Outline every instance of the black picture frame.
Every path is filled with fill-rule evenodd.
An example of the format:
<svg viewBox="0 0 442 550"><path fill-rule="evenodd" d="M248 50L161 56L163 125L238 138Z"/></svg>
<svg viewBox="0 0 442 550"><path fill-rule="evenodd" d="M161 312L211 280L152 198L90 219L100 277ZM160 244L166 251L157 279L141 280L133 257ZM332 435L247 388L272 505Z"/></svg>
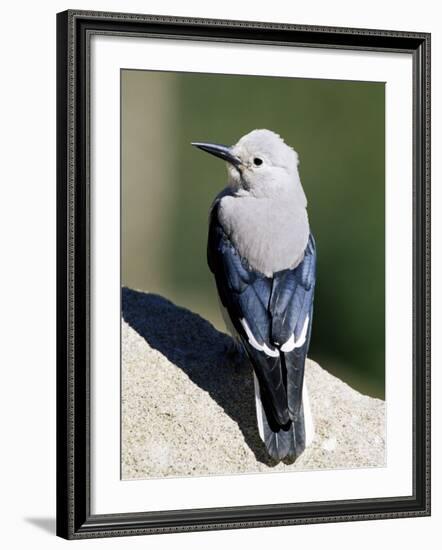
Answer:
<svg viewBox="0 0 442 550"><path fill-rule="evenodd" d="M423 516L430 515L430 34L422 33L201 19L70 10L57 14L57 357L57 535L69 539L253 527ZM405 497L245 506L236 507L92 515L90 509L90 357L89 221L91 214L89 207L89 93L88 89L89 41L93 34L137 36L163 36L183 40L233 41L279 45L411 53L413 61L413 423L413 496Z"/></svg>

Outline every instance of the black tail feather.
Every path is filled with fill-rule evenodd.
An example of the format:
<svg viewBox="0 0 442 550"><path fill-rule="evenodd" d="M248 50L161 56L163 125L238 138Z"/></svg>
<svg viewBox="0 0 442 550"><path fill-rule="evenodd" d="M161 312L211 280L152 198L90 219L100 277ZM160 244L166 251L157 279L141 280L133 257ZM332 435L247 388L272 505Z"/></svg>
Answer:
<svg viewBox="0 0 442 550"><path fill-rule="evenodd" d="M300 456L305 449L306 443L306 439L304 417L302 403L295 421L291 421L285 426L276 430L271 427L269 423L263 405L260 406L261 411L257 410L257 414L262 414L263 439L268 453L271 458L276 461L294 461Z"/></svg>

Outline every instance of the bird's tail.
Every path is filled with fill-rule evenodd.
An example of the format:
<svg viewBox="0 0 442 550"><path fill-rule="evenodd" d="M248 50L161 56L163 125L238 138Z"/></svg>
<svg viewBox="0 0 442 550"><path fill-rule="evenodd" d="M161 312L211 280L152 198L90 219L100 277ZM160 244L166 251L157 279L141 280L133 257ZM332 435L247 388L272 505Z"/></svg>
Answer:
<svg viewBox="0 0 442 550"><path fill-rule="evenodd" d="M274 461L279 461L284 460L292 462L298 458L309 444L313 438L314 429L306 385L304 384L302 396L302 402L296 419L288 423L285 427L281 427L276 431L271 427L268 421L265 410L262 404L258 380L254 373L256 411L259 434L265 445L268 453Z"/></svg>

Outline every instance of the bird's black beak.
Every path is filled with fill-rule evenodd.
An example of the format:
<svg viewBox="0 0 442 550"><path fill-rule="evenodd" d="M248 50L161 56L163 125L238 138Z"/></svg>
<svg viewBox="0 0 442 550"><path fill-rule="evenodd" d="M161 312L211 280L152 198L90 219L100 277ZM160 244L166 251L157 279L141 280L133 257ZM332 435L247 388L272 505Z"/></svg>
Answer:
<svg viewBox="0 0 442 550"><path fill-rule="evenodd" d="M224 160L230 163L238 169L241 165L241 160L236 156L232 152L231 147L226 146L218 144L197 142L192 142L191 144L196 147L215 156Z"/></svg>

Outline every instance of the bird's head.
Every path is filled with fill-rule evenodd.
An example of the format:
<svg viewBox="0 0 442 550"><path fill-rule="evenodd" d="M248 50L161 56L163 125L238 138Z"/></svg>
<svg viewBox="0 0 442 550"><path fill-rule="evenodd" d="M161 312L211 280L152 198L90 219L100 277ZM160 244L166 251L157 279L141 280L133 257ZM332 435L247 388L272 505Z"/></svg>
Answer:
<svg viewBox="0 0 442 550"><path fill-rule="evenodd" d="M228 146L209 143L194 142L193 145L226 161L229 179L229 186L236 190L260 197L271 197L300 187L298 168L298 155L291 147L287 145L279 135L269 130L259 129L246 134L234 146Z"/></svg>

